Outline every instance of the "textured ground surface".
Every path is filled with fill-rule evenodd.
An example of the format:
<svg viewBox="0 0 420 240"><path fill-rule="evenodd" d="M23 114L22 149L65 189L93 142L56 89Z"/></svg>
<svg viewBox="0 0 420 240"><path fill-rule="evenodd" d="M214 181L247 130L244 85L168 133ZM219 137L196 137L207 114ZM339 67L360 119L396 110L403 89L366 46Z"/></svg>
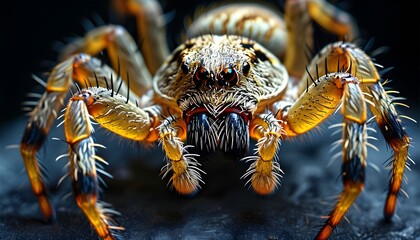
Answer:
<svg viewBox="0 0 420 240"><path fill-rule="evenodd" d="M108 146L113 143L120 151L105 150L101 152L112 164L106 168L114 175L114 180L107 178L108 186L101 199L111 203L123 215L115 219L127 229L122 235L128 239L312 239L322 221L319 216L328 214L334 199L334 195L340 192L341 183L338 179L340 168L340 159L327 166L333 153L328 154L329 146L334 139L327 137L331 131L294 141L282 143L280 155L282 167L286 173L283 179L281 188L274 195L267 197L259 197L243 186L245 181L239 179L246 169L246 165L216 157L213 161L205 162L203 167L208 174L204 177L206 184L201 192L191 198L181 197L171 191L166 185L167 179L160 181L159 170L163 162L159 149L146 150L134 150L135 146L121 141L116 137L104 138L101 129L98 133L98 141ZM57 221L51 225L42 222L37 203L28 185L27 177L21 171L23 166L17 149L5 149L4 146L19 142L23 122L17 121L1 128L0 183L0 239L96 239L96 235L92 230L87 220L76 206L72 196L63 198L70 190L68 180L57 189L56 185L59 177L64 174L63 166L65 161L55 163L54 158L65 150L65 144L51 140L47 144L48 150L42 150L40 155L50 171L50 183L53 198L57 211ZM368 166L366 188L357 201L357 207L353 207L348 215L349 222L343 221L335 231L333 239L420 239L420 190L417 183L420 182L420 169L416 166L407 175L410 183L404 187L410 198L401 197L398 205L397 214L392 223L383 222L382 211L385 194L387 172L382 164L391 154L380 140L376 145L381 149L380 153L370 150L369 161L377 165L380 173ZM413 160L420 160L420 148L416 145L411 152ZM409 126L415 140L420 138L418 126ZM56 129L50 136L60 136L60 129ZM155 159L154 164L147 164L150 159Z"/></svg>

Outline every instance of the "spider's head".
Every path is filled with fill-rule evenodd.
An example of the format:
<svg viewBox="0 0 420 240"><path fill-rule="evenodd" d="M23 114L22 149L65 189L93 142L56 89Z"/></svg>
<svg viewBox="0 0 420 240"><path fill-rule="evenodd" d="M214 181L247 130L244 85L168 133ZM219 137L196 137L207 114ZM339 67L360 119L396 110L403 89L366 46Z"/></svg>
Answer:
<svg viewBox="0 0 420 240"><path fill-rule="evenodd" d="M222 36L206 35L191 39L177 48L155 75L154 82L154 90L158 97L170 105L180 109L188 127L188 143L193 137L192 144L206 146L213 142L215 146L229 142L236 138L241 138L238 143L239 146L245 146L249 140L242 139L242 135L248 137L248 126L253 114L261 104L278 95L283 90L286 83L287 73L277 58L257 43L244 37L230 35ZM223 131L226 136L215 132Z"/></svg>
<svg viewBox="0 0 420 240"><path fill-rule="evenodd" d="M204 35L189 40L175 49L164 65L159 69L154 78L153 83L154 90L158 97L169 105L180 108L184 114L194 109L202 107L207 109L210 114L216 117L223 113L228 108L235 108L247 113L252 114L262 104L266 105L280 96L287 84L288 75L285 69L277 58L262 46L248 38L232 35L217 36L211 35Z"/></svg>

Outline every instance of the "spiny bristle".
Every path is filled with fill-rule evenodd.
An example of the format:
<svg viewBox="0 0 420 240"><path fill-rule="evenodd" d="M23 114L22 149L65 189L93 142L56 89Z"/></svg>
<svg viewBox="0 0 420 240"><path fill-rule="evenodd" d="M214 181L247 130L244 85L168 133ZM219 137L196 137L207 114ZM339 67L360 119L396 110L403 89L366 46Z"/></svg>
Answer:
<svg viewBox="0 0 420 240"><path fill-rule="evenodd" d="M57 186L58 188L61 184L66 178L70 176L70 173L66 173L66 174L62 176L59 180L57 184Z"/></svg>
<svg viewBox="0 0 420 240"><path fill-rule="evenodd" d="M45 82L40 78L37 76L33 74L31 75L33 79L45 88L46 88L47 84L46 86L46 82Z"/></svg>
<svg viewBox="0 0 420 240"><path fill-rule="evenodd" d="M9 145L8 145L4 148L9 149L15 149L20 148L20 144L11 144Z"/></svg>
<svg viewBox="0 0 420 240"><path fill-rule="evenodd" d="M40 99L42 96L42 94L36 93L27 93L26 96L27 97Z"/></svg>
<svg viewBox="0 0 420 240"><path fill-rule="evenodd" d="M62 154L57 157L56 157L55 161L57 161L63 158L68 157L69 157L69 154L67 153L63 153L65 154Z"/></svg>
<svg viewBox="0 0 420 240"><path fill-rule="evenodd" d="M109 163L101 157L97 156L99 155L94 155L93 157L94 159L99 161L100 162L106 164L104 165L109 165Z"/></svg>
<svg viewBox="0 0 420 240"><path fill-rule="evenodd" d="M405 115L399 115L400 118L402 118L412 121L413 123L417 123L418 122L414 119Z"/></svg>

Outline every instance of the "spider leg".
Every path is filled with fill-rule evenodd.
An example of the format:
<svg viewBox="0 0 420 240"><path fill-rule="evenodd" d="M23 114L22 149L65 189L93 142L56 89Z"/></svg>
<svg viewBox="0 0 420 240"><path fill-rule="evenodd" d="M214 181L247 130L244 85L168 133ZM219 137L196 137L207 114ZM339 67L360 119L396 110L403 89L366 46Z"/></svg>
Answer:
<svg viewBox="0 0 420 240"><path fill-rule="evenodd" d="M30 118L21 141L21 154L34 192L38 199L41 211L45 219L49 221L54 219L55 213L52 205L48 198L40 168L38 162L37 153L42 146L58 113L69 90L73 85L73 80L75 80L82 86L87 84L92 85L104 86L108 85L102 77L115 76L113 79L116 83L116 74L106 65L102 66L101 62L84 54L75 54L56 66L51 73L46 84L46 91L42 96L37 105L30 114ZM126 92L127 91L123 88L120 93ZM97 78L93 77L95 72ZM135 97L135 94L130 95Z"/></svg>
<svg viewBox="0 0 420 240"><path fill-rule="evenodd" d="M61 53L60 59L66 59L70 56L79 53L84 53L91 56L98 55L101 51L106 49L112 65L117 72L118 75L116 79L121 77L124 81L128 81L128 76L130 79L130 84L131 88L136 94L141 95L151 88L151 76L145 67L143 56L138 50L136 43L123 26L105 25L94 29L90 31L82 38L76 40L65 47ZM109 75L104 77L110 78Z"/></svg>
<svg viewBox="0 0 420 240"><path fill-rule="evenodd" d="M361 49L350 43L340 42L336 42L325 47L312 61L308 68L308 70L303 77L304 80L312 77L310 76L321 76L327 73L331 70L338 71L349 72L356 76L361 82L361 90L365 93L366 99L370 101L369 108L374 115L377 122L386 141L391 147L394 152L394 157L392 162L393 168L390 179L388 196L385 205L384 214L387 219L391 218L395 210L397 196L400 190L408 157L408 150L410 139L402 125L400 118L394 106L393 101L387 93L380 82L380 75L370 57L364 53ZM300 81L297 92L302 93L308 88L304 81Z"/></svg>
<svg viewBox="0 0 420 240"><path fill-rule="evenodd" d="M330 214L326 222L317 235L315 239L327 239L331 234L333 230L338 224L359 195L363 191L364 185L367 151L366 110L366 106L364 97L362 91L358 85L354 84L349 84L344 87L343 101L341 111L344 116L342 131L342 153L342 179L344 188L333 211Z"/></svg>
<svg viewBox="0 0 420 240"><path fill-rule="evenodd" d="M130 102L123 96L115 93L111 90L99 87L92 87L75 94L69 101L67 105L65 114L64 125L66 140L69 146L70 166L70 175L73 182L73 188L78 206L85 214L99 235L103 239L115 239L117 236L114 230L123 230L124 228L117 226L110 216L117 211L105 208L103 204L98 201L98 181L97 172L103 172L97 167L100 162L107 164L103 159L96 155L95 150L96 145L92 137L93 128L91 122L91 118L98 122L101 126L125 138L140 141L155 141L157 137L156 125L158 121L159 110L156 106L143 109L139 108Z"/></svg>
<svg viewBox="0 0 420 240"><path fill-rule="evenodd" d="M139 44L145 59L146 65L152 75L156 72L163 63L169 54L169 49L167 45L167 41L165 23L166 25L165 19L163 15L161 6L158 1L154 0L113 0L114 7L120 14L134 16L137 22L138 38L141 44Z"/></svg>
<svg viewBox="0 0 420 240"><path fill-rule="evenodd" d="M388 193L384 209L384 215L386 219L390 220L394 214L398 195L400 191L404 175L404 171L408 164L406 161L409 157L408 152L408 148L410 144L410 139L401 123L400 118L395 108L391 99L386 92L380 82L373 84L366 84L363 89L370 94L366 97L372 101L374 105L370 106L372 112L386 141L391 147L394 153L392 164L391 180L390 178Z"/></svg>
<svg viewBox="0 0 420 240"><path fill-rule="evenodd" d="M200 155L188 153L187 148L189 146L184 146L181 140L186 138L186 130L185 121L180 118L171 117L164 120L158 128L159 130L160 141L165 152L168 161L167 165L162 168L164 178L171 170L173 174L170 180L170 182L177 192L187 195L192 194L198 191L200 187L200 182L203 183L200 173L204 173L199 167L200 165L195 158Z"/></svg>
<svg viewBox="0 0 420 240"><path fill-rule="evenodd" d="M251 121L250 128L251 137L258 141L256 150L258 154L258 156L245 157L244 160L249 161L253 161L249 168L242 178L250 177L249 181L255 192L262 195L271 194L279 185L282 172L283 173L278 162L277 155L277 150L280 144L282 127L281 127L278 120L271 114L262 114L257 116Z"/></svg>
<svg viewBox="0 0 420 240"><path fill-rule="evenodd" d="M99 235L103 239L114 239L113 233L111 232L111 228L114 227L114 223L109 213L113 211L106 209L98 202L98 183L96 159L99 159L95 152L95 144L91 135L93 130L86 105L83 97L75 96L69 102L66 110L64 126L65 128L66 140L69 146L70 170L70 174L73 184L73 188L77 204L87 217Z"/></svg>
<svg viewBox="0 0 420 240"><path fill-rule="evenodd" d="M329 32L338 36L340 40L354 40L358 34L358 29L351 15L337 8L333 5L324 0L287 0L285 4L285 13L284 17L287 28L287 46L285 54L284 63L290 75L295 82L298 83L305 71L305 67L307 64L307 51L313 49L313 29L310 20L312 19Z"/></svg>
<svg viewBox="0 0 420 240"><path fill-rule="evenodd" d="M345 40L347 41L351 41L358 37L358 28L356 23L353 17L345 11L341 10L332 4L325 0L305 0L308 13L310 17L325 29L330 32L338 36L341 41ZM291 3L296 0L289 1Z"/></svg>
<svg viewBox="0 0 420 240"><path fill-rule="evenodd" d="M396 200L402 181L408 155L409 138L401 124L399 117L386 92L379 81L380 77L374 63L361 49L350 43L338 42L326 46L312 61L303 77L308 82L302 81L286 96L285 100L274 104L273 109L277 114L277 118L283 120L283 126L288 136L301 134L315 127L333 112L337 108L342 98L342 106L341 111L345 118L343 128L343 175L344 189L334 210L330 215L326 223L317 236L321 239L327 238L362 189L364 175L363 170L366 165L366 130L365 123L366 113L365 101L371 103L370 108L375 117L388 144L392 147L394 154L393 167L389 190L384 212L386 218L391 218L395 210ZM289 102L301 94L293 105ZM309 78L313 83L308 87ZM331 73L330 70L336 71L340 73ZM313 76L317 76L315 81Z"/></svg>
<svg viewBox="0 0 420 240"><path fill-rule="evenodd" d="M343 142L342 149L343 153L342 162L342 177L344 188L334 209L329 216L325 224L316 237L318 239L325 239L329 237L333 229L340 221L363 189L364 183L364 171L366 164L366 145L367 141L366 126L366 106L364 97L357 78L348 73L330 73L321 77L313 84L297 99L295 103L283 108L284 111L278 111L277 117L283 120L282 124L287 136L299 135L305 133L322 122L342 104L341 112L344 117L343 124Z"/></svg>

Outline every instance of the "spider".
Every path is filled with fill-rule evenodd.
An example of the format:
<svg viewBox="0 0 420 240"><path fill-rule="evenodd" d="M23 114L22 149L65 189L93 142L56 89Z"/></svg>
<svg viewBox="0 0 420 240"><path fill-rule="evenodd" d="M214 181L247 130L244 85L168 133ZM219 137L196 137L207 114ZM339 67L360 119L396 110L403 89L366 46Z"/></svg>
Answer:
<svg viewBox="0 0 420 240"><path fill-rule="evenodd" d="M384 210L385 218L390 219L394 213L408 155L409 139L388 93L385 89L376 65L368 55L356 45L344 40L356 38L358 32L351 16L323 0L286 0L284 16L259 4L230 4L217 7L195 18L186 31L187 40L170 53L167 47L162 9L155 0L115 0L115 9L121 14L136 16L142 43L139 50L133 39L122 26L110 25L98 27L65 48L61 55L62 61L52 71L46 83L46 91L32 111L21 142L21 154L34 192L37 197L42 214L49 221L56 215L49 199L36 155L43 144L65 101L65 109L62 115L69 160L70 175L77 204L102 239L115 239L123 228L113 221L114 210L107 208L98 199L98 172L103 172L97 163L108 163L96 153L96 148L104 146L93 141L93 122L124 138L147 144L159 142L166 155L166 164L161 170L176 191L185 195L197 192L203 183L200 159L218 152L251 163L243 177L257 194L269 195L278 187L283 173L277 155L281 142L306 133L320 124L336 111L340 111L344 121L338 125L342 130L342 172L343 190L335 206L315 238L327 239L363 189L367 162L368 135L367 130L368 108L372 113L385 139L394 152L389 189ZM312 19L341 40L328 44L306 64L305 50L313 46L312 25L307 23ZM106 49L112 67L94 57ZM255 155L247 156L251 138L257 141ZM67 95L76 85L78 90L67 100Z"/></svg>

